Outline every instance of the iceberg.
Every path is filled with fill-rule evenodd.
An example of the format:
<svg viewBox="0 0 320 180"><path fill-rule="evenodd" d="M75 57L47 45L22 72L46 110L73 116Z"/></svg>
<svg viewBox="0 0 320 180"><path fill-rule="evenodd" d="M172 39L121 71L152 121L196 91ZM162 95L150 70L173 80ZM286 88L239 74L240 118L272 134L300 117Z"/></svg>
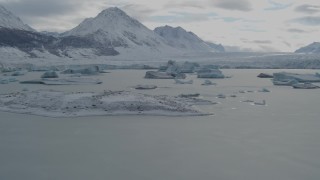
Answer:
<svg viewBox="0 0 320 180"><path fill-rule="evenodd" d="M283 81L294 80L301 83L306 82L320 82L320 77L316 74L299 74L283 72L279 72L281 73L274 73L273 76L274 76L273 80L276 81Z"/></svg>
<svg viewBox="0 0 320 180"><path fill-rule="evenodd" d="M213 85L217 85L218 84L211 82L213 81L207 80L205 80L202 84L202 85L207 86Z"/></svg>
<svg viewBox="0 0 320 180"><path fill-rule="evenodd" d="M100 71L99 66L91 66L91 67L80 69L74 68L68 69L60 73L65 74L75 74L90 75L95 75L100 73Z"/></svg>
<svg viewBox="0 0 320 180"><path fill-rule="evenodd" d="M297 84L293 84L292 87L296 89L315 89L320 88L320 87L311 83L295 83Z"/></svg>
<svg viewBox="0 0 320 180"><path fill-rule="evenodd" d="M196 77L201 78L225 78L225 77L219 69L201 68L203 69L198 70L197 72L198 76Z"/></svg>
<svg viewBox="0 0 320 180"><path fill-rule="evenodd" d="M281 86L291 86L300 82L296 81L298 80L293 79L289 79L277 80L273 79L273 81L272 81L274 85Z"/></svg>
<svg viewBox="0 0 320 180"><path fill-rule="evenodd" d="M273 75L264 73L260 73L257 77L262 78L273 78Z"/></svg>
<svg viewBox="0 0 320 180"><path fill-rule="evenodd" d="M26 74L28 72L24 71L16 71L12 73L11 76L22 76Z"/></svg>
<svg viewBox="0 0 320 180"><path fill-rule="evenodd" d="M180 73L194 73L196 68L200 66L198 63L185 62L180 68Z"/></svg>
<svg viewBox="0 0 320 180"><path fill-rule="evenodd" d="M200 66L198 63L192 63L187 61L182 64L181 63L179 64L176 62L171 60L169 61L168 61L167 65L159 67L159 71L166 72L170 74L188 73L194 73L196 68Z"/></svg>
<svg viewBox="0 0 320 180"><path fill-rule="evenodd" d="M41 77L42 78L58 78L59 77L57 73L54 71L48 71L44 73Z"/></svg>
<svg viewBox="0 0 320 180"><path fill-rule="evenodd" d="M8 77L10 78L6 78L0 79L0 84L10 84L8 83L19 81L17 79L13 77Z"/></svg>

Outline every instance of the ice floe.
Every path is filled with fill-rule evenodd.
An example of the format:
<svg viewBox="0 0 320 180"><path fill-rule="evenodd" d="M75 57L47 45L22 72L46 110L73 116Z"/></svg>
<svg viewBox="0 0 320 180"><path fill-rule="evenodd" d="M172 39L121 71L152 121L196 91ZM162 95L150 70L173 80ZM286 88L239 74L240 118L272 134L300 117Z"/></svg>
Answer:
<svg viewBox="0 0 320 180"><path fill-rule="evenodd" d="M89 84L100 84L103 82L98 79L91 78L77 77L67 77L65 78L45 78L34 80L21 81L20 83L23 84L37 84L54 85L72 85Z"/></svg>
<svg viewBox="0 0 320 180"><path fill-rule="evenodd" d="M155 85L138 85L134 87L135 89L140 90L146 90L155 89L158 87Z"/></svg>
<svg viewBox="0 0 320 180"><path fill-rule="evenodd" d="M73 117L84 116L107 115L160 115L167 116L210 115L201 111L193 106L197 103L189 99L166 96L155 96L122 91L106 91L102 93L85 93L81 92L77 93L69 93L57 91L33 91L29 92L22 92L0 95L0 111L29 114L52 117Z"/></svg>

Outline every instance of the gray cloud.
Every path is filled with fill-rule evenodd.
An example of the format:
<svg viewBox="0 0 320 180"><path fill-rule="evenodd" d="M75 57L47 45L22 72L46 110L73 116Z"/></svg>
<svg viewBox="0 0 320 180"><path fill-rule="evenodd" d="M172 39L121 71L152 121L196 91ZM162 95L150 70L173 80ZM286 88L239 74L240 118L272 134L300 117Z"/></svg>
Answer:
<svg viewBox="0 0 320 180"><path fill-rule="evenodd" d="M243 39L242 42L246 43L261 44L272 44L272 41L266 40L252 40L254 41L251 40Z"/></svg>
<svg viewBox="0 0 320 180"><path fill-rule="evenodd" d="M304 30L293 28L292 28L287 30L288 32L297 33L308 33Z"/></svg>
<svg viewBox="0 0 320 180"><path fill-rule="evenodd" d="M129 4L121 7L121 9L125 11L127 14L136 19L140 21L143 21L149 18L151 14L155 12L156 10L146 7L142 5L136 4Z"/></svg>
<svg viewBox="0 0 320 180"><path fill-rule="evenodd" d="M254 52L254 50L250 48L245 48L238 46L224 46L226 52Z"/></svg>
<svg viewBox="0 0 320 180"><path fill-rule="evenodd" d="M256 40L251 42L254 42L252 43L261 44L272 44L272 42L268 40Z"/></svg>
<svg viewBox="0 0 320 180"><path fill-rule="evenodd" d="M212 0L211 3L216 7L229 10L247 11L251 11L252 10L252 6L250 2L247 0Z"/></svg>
<svg viewBox="0 0 320 180"><path fill-rule="evenodd" d="M180 22L187 23L203 21L207 21L211 18L217 17L216 16L216 14L212 13L195 13L177 12L170 12L170 15L160 16L151 16L147 19L150 21L162 23L182 23Z"/></svg>
<svg viewBox="0 0 320 180"><path fill-rule="evenodd" d="M293 47L292 46L289 42L285 41L283 41L284 44L289 47Z"/></svg>
<svg viewBox="0 0 320 180"><path fill-rule="evenodd" d="M295 8L296 13L297 12L309 14L312 14L320 12L320 6L311 5L305 4L306 5L302 5Z"/></svg>
<svg viewBox="0 0 320 180"><path fill-rule="evenodd" d="M206 7L204 5L199 3L200 2L192 1L187 1L185 2L175 2L169 3L164 6L164 8L184 8L188 7L202 9Z"/></svg>
<svg viewBox="0 0 320 180"><path fill-rule="evenodd" d="M22 1L5 1L1 3L3 5L10 10L16 14L22 17L27 17L48 16L60 14L59 15L70 13L71 13L79 7L81 3L77 3L77 1L55 0L54 1L50 0L24 0Z"/></svg>
<svg viewBox="0 0 320 180"><path fill-rule="evenodd" d="M259 46L261 50L259 51L266 52L280 52L280 50L270 46L259 45L261 46Z"/></svg>
<svg viewBox="0 0 320 180"><path fill-rule="evenodd" d="M64 15L73 14L82 7L82 3L75 0L68 0L70 1L63 0L31 0L15 1L11 1L7 0L0 3L16 15L22 19L24 23L36 28L52 30L60 30L65 29L74 23L79 23L79 20L65 22L63 17ZM54 19L51 17L55 17Z"/></svg>
<svg viewBox="0 0 320 180"><path fill-rule="evenodd" d="M320 24L320 16L304 16L306 17L297 18L290 21L292 22L299 23L303 25L314 26L319 26Z"/></svg>

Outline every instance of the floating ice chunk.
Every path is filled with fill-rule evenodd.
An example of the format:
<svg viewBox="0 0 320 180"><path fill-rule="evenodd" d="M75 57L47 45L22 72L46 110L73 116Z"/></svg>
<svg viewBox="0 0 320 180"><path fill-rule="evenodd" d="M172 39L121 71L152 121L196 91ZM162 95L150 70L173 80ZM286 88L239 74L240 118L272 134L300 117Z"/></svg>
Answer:
<svg viewBox="0 0 320 180"><path fill-rule="evenodd" d="M201 84L205 86L216 85L216 83L213 83L213 82L209 80L206 80Z"/></svg>
<svg viewBox="0 0 320 180"><path fill-rule="evenodd" d="M193 84L193 80L185 81L183 81L178 79L174 79L176 84Z"/></svg>
<svg viewBox="0 0 320 180"><path fill-rule="evenodd" d="M184 62L183 64L179 64L176 62L171 60L169 61L168 61L167 65L163 66L160 66L159 71L166 72L169 74L173 74L186 73L194 73L197 66L198 68L200 64L188 62Z"/></svg>
<svg viewBox="0 0 320 180"><path fill-rule="evenodd" d="M180 68L180 73L194 73L197 66L198 68L199 66L199 64L195 63L185 62Z"/></svg>
<svg viewBox="0 0 320 180"><path fill-rule="evenodd" d="M207 68L203 68L199 70L198 71L198 78L225 78L225 77L219 69L211 69Z"/></svg>
<svg viewBox="0 0 320 180"><path fill-rule="evenodd" d="M265 106L266 105L266 101L264 100L261 102L255 102L252 104L256 105Z"/></svg>
<svg viewBox="0 0 320 180"><path fill-rule="evenodd" d="M137 85L135 88L135 89L140 90L146 90L155 89L158 87L155 85Z"/></svg>
<svg viewBox="0 0 320 180"><path fill-rule="evenodd" d="M257 77L262 78L273 78L273 75L264 73L260 73Z"/></svg>
<svg viewBox="0 0 320 180"><path fill-rule="evenodd" d="M266 88L262 88L262 89L257 92L269 92L271 91Z"/></svg>
<svg viewBox="0 0 320 180"><path fill-rule="evenodd" d="M0 79L0 84L9 84L9 83L18 81L16 78L12 77L7 77L9 78Z"/></svg>
<svg viewBox="0 0 320 180"><path fill-rule="evenodd" d="M311 83L296 83L298 84L293 84L292 87L296 89L315 89L320 88L320 87L315 85Z"/></svg>
<svg viewBox="0 0 320 180"><path fill-rule="evenodd" d="M320 82L320 77L315 74L300 74L290 73L282 72L280 73L274 73L274 78L273 80L277 82L281 82L283 81L285 82L290 80L294 80L301 83L302 82Z"/></svg>
<svg viewBox="0 0 320 180"><path fill-rule="evenodd" d="M68 69L60 73L65 74L75 74L90 75L95 75L100 73L100 70L98 66L91 66L91 67L80 69Z"/></svg>
<svg viewBox="0 0 320 180"><path fill-rule="evenodd" d="M8 84L9 83L8 79L1 79L0 82L0 84Z"/></svg>
<svg viewBox="0 0 320 180"><path fill-rule="evenodd" d="M218 94L217 97L217 98L224 99L226 98L226 95L222 94Z"/></svg>
<svg viewBox="0 0 320 180"><path fill-rule="evenodd" d="M26 74L28 72L24 71L16 71L12 73L11 76L22 76Z"/></svg>
<svg viewBox="0 0 320 180"><path fill-rule="evenodd" d="M201 95L199 93L195 93L193 94L180 94L179 97L186 98L198 97Z"/></svg>
<svg viewBox="0 0 320 180"><path fill-rule="evenodd" d="M251 100L244 100L240 102L247 103L253 103L255 101Z"/></svg>
<svg viewBox="0 0 320 180"><path fill-rule="evenodd" d="M298 80L292 79L287 79L277 80L273 79L273 84L279 86L291 86L300 82L296 81Z"/></svg>
<svg viewBox="0 0 320 180"><path fill-rule="evenodd" d="M51 79L44 79L36 80L22 81L19 83L24 84L37 84L54 85L72 85L89 84L100 84L103 82L97 79L89 78L85 78L79 77L81 78L73 77L71 78L67 78L61 79L57 78Z"/></svg>
<svg viewBox="0 0 320 180"><path fill-rule="evenodd" d="M185 79L186 77L186 75L184 74L178 74L174 75L166 73L167 72L151 71L147 71L145 75L145 78L148 79Z"/></svg>
<svg viewBox="0 0 320 180"><path fill-rule="evenodd" d="M57 73L54 71L48 71L44 73L41 77L42 78L58 78L59 77Z"/></svg>

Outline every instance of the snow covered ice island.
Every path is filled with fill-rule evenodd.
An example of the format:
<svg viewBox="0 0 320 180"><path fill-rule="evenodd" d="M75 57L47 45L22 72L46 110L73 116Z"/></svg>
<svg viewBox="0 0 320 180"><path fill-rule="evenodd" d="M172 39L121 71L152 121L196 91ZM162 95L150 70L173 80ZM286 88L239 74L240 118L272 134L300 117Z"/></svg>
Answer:
<svg viewBox="0 0 320 180"><path fill-rule="evenodd" d="M187 98L164 96L155 96L122 91L106 91L102 93L68 93L57 91L34 91L30 92L21 92L4 95L0 95L0 111L37 115L51 117L74 117L87 116L110 115L150 115L173 116L194 116L211 115L211 114L202 112L194 106L197 102L196 100L193 101Z"/></svg>

